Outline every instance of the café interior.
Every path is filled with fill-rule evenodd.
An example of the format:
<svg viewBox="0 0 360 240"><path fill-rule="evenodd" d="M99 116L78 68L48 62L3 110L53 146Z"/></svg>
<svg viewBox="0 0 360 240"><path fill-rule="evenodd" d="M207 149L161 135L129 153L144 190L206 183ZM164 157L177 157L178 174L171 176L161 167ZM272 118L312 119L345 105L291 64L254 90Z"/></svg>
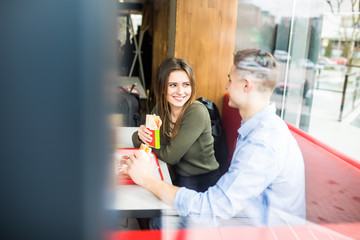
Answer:
<svg viewBox="0 0 360 240"><path fill-rule="evenodd" d="M359 239L360 215L360 156L357 151L359 104L360 89L359 78L357 27L346 22L359 16L359 1L291 0L124 0L34 1L26 3L18 0L0 2L0 26L2 30L0 66L1 91L0 100L3 111L1 119L1 156L4 166L1 176L3 183L1 217L3 224L2 239L231 239L239 237L246 239ZM151 193L131 182L119 182L114 171L114 158L117 152L132 151L131 135L140 126L128 125L123 121L126 116L118 111L119 86L138 96L142 123L155 104L153 84L159 66L164 59L171 57L186 58L194 69L196 78L197 97L203 97L214 102L220 112L230 155L236 138L233 134L240 125L241 117L227 105L229 99L225 87L235 51L247 48L260 48L274 55L280 66L280 79L271 100L277 105L277 113L288 125L303 153L306 170L307 225L301 226L209 228L193 228L170 231L148 230L147 219L155 217L176 216L176 211ZM171 184L171 166L156 158L159 178ZM353 39L342 38L339 27L347 33L354 29ZM344 55L348 42L352 43L351 54Z"/></svg>

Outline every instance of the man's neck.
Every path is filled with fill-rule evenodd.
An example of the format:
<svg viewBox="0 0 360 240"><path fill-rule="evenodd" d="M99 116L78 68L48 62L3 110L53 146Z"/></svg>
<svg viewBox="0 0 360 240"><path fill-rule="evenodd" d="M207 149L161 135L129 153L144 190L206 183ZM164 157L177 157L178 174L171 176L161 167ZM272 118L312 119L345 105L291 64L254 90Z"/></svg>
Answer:
<svg viewBox="0 0 360 240"><path fill-rule="evenodd" d="M249 104L245 107L243 107L239 108L239 112L242 119L245 122L251 118L252 117L259 112L263 110L270 105L270 101L263 101L261 102L257 101L257 104Z"/></svg>

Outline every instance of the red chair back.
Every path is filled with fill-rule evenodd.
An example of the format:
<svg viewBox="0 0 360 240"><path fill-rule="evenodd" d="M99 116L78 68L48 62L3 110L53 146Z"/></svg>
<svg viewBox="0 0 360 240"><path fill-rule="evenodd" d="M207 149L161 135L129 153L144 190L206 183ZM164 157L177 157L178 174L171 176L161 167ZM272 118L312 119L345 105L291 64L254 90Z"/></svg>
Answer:
<svg viewBox="0 0 360 240"><path fill-rule="evenodd" d="M222 120L222 124L224 131L225 129L226 138L228 146L228 150L229 156L228 161L231 161L234 150L235 150L236 140L238 136L237 130L240 128L242 118L240 116L238 109L230 107L229 106L228 104L229 100L229 95L227 92L224 97L223 105Z"/></svg>

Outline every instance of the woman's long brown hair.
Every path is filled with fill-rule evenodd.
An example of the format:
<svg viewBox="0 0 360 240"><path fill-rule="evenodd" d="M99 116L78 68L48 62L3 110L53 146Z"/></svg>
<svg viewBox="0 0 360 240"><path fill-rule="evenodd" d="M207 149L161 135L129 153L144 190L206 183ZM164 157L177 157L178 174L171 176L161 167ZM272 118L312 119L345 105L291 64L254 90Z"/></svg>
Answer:
<svg viewBox="0 0 360 240"><path fill-rule="evenodd" d="M188 108L195 100L196 93L195 84L195 78L194 73L192 68L189 64L185 59L177 58L168 58L162 62L158 70L156 82L155 80L154 85L154 92L156 100L156 106L161 109L157 109L160 113L160 117L163 123L161 132L164 138L170 138L171 142L177 134L180 128L181 122L185 112ZM172 129L166 129L165 125L166 126L170 126L171 120L171 110L170 105L167 100L168 82L170 73L177 70L184 71L188 76L190 81L191 89L191 94L189 99L184 105Z"/></svg>

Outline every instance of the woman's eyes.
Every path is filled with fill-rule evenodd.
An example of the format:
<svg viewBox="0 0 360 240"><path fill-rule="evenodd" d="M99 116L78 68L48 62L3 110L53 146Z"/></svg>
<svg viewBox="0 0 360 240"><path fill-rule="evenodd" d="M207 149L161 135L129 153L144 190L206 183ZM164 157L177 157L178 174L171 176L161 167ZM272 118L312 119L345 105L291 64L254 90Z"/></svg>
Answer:
<svg viewBox="0 0 360 240"><path fill-rule="evenodd" d="M183 85L182 83L183 87L188 87L192 85L189 83L183 83ZM175 87L178 85L174 83L170 83L169 86L171 87Z"/></svg>

